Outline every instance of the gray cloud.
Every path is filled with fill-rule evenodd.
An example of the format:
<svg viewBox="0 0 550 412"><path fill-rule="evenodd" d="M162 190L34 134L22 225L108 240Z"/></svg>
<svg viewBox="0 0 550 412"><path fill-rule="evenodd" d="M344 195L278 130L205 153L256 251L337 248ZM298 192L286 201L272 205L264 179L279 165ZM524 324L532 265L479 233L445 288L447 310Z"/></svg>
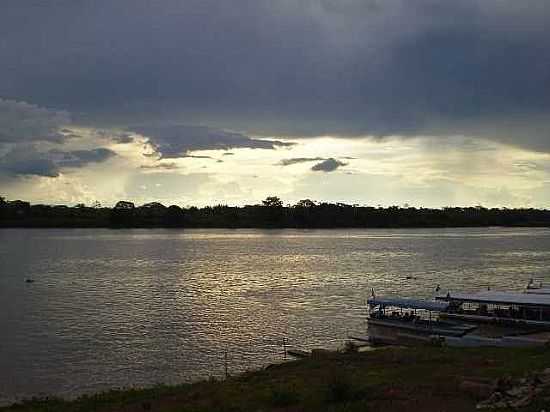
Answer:
<svg viewBox="0 0 550 412"><path fill-rule="evenodd" d="M331 172L342 166L348 165L347 164L347 163L340 161L337 160L333 158L329 158L313 166L310 170L314 171Z"/></svg>
<svg viewBox="0 0 550 412"><path fill-rule="evenodd" d="M33 141L43 141L62 142L65 138L66 129L62 129L62 126L70 123L70 118L68 112L51 110L21 101L5 100L0 98L0 143L17 143Z"/></svg>
<svg viewBox="0 0 550 412"><path fill-rule="evenodd" d="M213 159L213 157L212 156L202 155L194 155L186 154L179 157L188 158L205 159Z"/></svg>
<svg viewBox="0 0 550 412"><path fill-rule="evenodd" d="M325 158L317 157L313 158L295 158L283 159L277 164L283 166L287 166L295 164L300 163L315 161L319 161L326 160Z"/></svg>
<svg viewBox="0 0 550 412"><path fill-rule="evenodd" d="M158 163L151 165L144 165L140 166L140 169L153 169L170 170L174 170L179 168L177 164L173 162L169 162L171 163Z"/></svg>
<svg viewBox="0 0 550 412"><path fill-rule="evenodd" d="M107 160L115 155L114 151L104 148L100 148L89 150L80 150L70 151L52 150L45 152L39 150L32 144L25 145L21 144L15 146L0 158L0 174L4 174L18 176L31 175L49 177L57 177L63 168L80 168L92 163L99 163Z"/></svg>
<svg viewBox="0 0 550 412"><path fill-rule="evenodd" d="M120 144L126 144L134 142L134 137L131 133L125 132L120 132L111 130L99 129L95 128L93 131L94 136L101 139L108 139Z"/></svg>
<svg viewBox="0 0 550 412"><path fill-rule="evenodd" d="M55 177L59 176L59 169L55 163L51 160L46 158L36 158L20 159L17 162L12 160L7 160L0 162L0 171L3 174L14 175L18 176L31 175L49 177Z"/></svg>
<svg viewBox="0 0 550 412"><path fill-rule="evenodd" d="M111 135L111 139L112 139L117 143L122 144L126 144L134 142L134 138L131 134L127 133L116 133L118 134Z"/></svg>
<svg viewBox="0 0 550 412"><path fill-rule="evenodd" d="M162 126L154 126L132 127L132 131L147 137L149 141L161 158L198 157L203 157L205 156L188 155L189 151L216 149L223 150L235 148L273 149L278 146L289 146L293 144L276 140L258 139L247 136L243 134L201 126L175 125L164 125Z"/></svg>
<svg viewBox="0 0 550 412"><path fill-rule="evenodd" d="M38 103L47 107L62 107L81 114L78 121L94 124L134 124L138 121L169 120L244 131L248 134L300 136L317 135L457 135L468 134L540 150L550 150L550 78L547 71L550 59L550 9L544 0L459 1L442 3L434 0L343 0L338 2L322 0L237 0L230 2L202 0L152 2L145 0L95 1L92 5L81 1L48 3L7 1L2 6L0 61L0 95ZM162 135L158 144L169 158L197 146L192 137L189 146ZM48 38L48 42L37 42L36 38Z"/></svg>
<svg viewBox="0 0 550 412"><path fill-rule="evenodd" d="M51 150L47 153L52 156L55 162L59 167L78 168L82 167L90 163L98 163L103 162L117 155L116 153L109 149L105 148L95 148L97 149L85 150L64 151L56 150Z"/></svg>

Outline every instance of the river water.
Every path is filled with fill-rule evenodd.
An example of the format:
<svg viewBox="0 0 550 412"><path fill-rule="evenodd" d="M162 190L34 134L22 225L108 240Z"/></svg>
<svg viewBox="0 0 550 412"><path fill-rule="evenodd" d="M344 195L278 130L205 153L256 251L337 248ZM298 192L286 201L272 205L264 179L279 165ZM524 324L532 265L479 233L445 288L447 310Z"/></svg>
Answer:
<svg viewBox="0 0 550 412"><path fill-rule="evenodd" d="M443 291L491 289L516 290L524 287L530 277L550 279L550 229L471 229L365 230L210 230L0 229L0 404L32 396L56 395L67 397L111 388L185 382L224 374L225 353L230 374L260 367L283 360L282 338L295 348L341 348L349 332L365 333L365 301L373 287L377 294L410 297L431 297L438 283Z"/></svg>

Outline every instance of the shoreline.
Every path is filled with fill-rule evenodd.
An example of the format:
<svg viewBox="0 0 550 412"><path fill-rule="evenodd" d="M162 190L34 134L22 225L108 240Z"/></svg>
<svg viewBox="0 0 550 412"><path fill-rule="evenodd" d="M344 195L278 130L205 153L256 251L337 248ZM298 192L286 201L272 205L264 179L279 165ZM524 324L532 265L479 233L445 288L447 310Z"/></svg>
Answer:
<svg viewBox="0 0 550 412"><path fill-rule="evenodd" d="M546 348L531 349L521 348L510 349L484 348L463 349L420 347L416 348L393 348L355 353L323 352L311 358L272 365L262 369L230 377L224 380L213 379L173 386L163 385L147 388L131 388L81 396L74 400L63 400L55 398L35 399L0 408L0 412L34 412L49 411L64 412L157 411L161 412L180 411L339 411L382 410L392 412L414 407L427 412L443 410L454 412L476 410L476 406L495 398L502 385L511 388L508 392L518 392L517 386L538 381L540 373L550 365L550 350ZM515 409L519 411L540 411L541 405L546 405L550 396L550 378L547 384L541 385L529 395L529 402Z"/></svg>
<svg viewBox="0 0 550 412"><path fill-rule="evenodd" d="M546 229L550 229L550 224L538 225L480 225L418 226L341 226L321 227L311 226L307 227L285 226L278 227L272 226L184 226L179 227L169 226L116 226L102 225L98 226L84 225L53 225L49 226L45 225L5 225L0 222L0 230L5 229L109 229L114 230L137 229L163 229L176 231L193 229L208 230L208 229L219 230L223 229L230 230L266 230L270 231L283 230L393 230L444 229Z"/></svg>

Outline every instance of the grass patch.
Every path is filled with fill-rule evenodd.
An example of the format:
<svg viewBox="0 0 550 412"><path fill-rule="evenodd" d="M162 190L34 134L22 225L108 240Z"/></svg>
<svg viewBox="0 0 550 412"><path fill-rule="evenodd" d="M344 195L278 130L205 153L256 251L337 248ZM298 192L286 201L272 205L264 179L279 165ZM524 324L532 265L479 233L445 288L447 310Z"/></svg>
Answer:
<svg viewBox="0 0 550 412"><path fill-rule="evenodd" d="M340 372L330 378L326 388L326 398L327 402L332 403L339 403L350 402L356 396L357 392L348 374Z"/></svg>
<svg viewBox="0 0 550 412"><path fill-rule="evenodd" d="M325 358L309 359L283 364L219 381L214 380L176 386L157 386L152 388L120 390L82 397L72 401L57 399L34 399L9 407L0 408L0 412L143 412L148 410L156 412L189 412L300 411L400 411L409 408L427 412L440 410L462 412L475 410L475 400L459 390L461 379L493 379L504 376L520 377L529 372L543 369L550 366L550 349L521 349L478 348L472 349L438 348L391 348L371 352L334 354Z"/></svg>
<svg viewBox="0 0 550 412"><path fill-rule="evenodd" d="M299 396L295 388L281 387L275 387L271 392L270 404L277 408L282 408L297 404L299 401Z"/></svg>

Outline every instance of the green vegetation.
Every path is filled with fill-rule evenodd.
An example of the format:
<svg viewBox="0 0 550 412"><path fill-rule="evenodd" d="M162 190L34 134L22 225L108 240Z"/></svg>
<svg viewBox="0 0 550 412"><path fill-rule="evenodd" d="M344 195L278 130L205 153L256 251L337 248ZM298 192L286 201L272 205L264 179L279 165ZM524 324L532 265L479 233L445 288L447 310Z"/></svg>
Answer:
<svg viewBox="0 0 550 412"><path fill-rule="evenodd" d="M5 408L0 408L0 412L71 412L156 411L160 412L255 411L378 411L393 412L414 408L418 411L474 411L476 404L482 397L463 388L465 381L493 382L500 377L518 378L550 366L550 349L501 349L491 348L459 349L427 348L392 348L360 353L325 353L318 357L274 366L221 381L213 380L171 387L161 386L148 389L132 389L82 397L74 401L51 400L34 400ZM550 393L537 394L535 402L520 411L540 411Z"/></svg>
<svg viewBox="0 0 550 412"><path fill-rule="evenodd" d="M387 208L351 205L340 203L318 203L305 198L294 205L284 206L282 201L277 197L269 196L261 204L233 207L224 205L184 208L174 205L167 207L156 201L137 207L130 201L119 201L113 208L103 207L97 202L90 206L79 204L73 207L62 205L34 205L20 200L8 201L0 197L0 227L138 227L241 228L382 228L439 227L529 226L550 227L550 210L526 209L488 209L480 206L463 208L459 207L435 209L391 206Z"/></svg>

